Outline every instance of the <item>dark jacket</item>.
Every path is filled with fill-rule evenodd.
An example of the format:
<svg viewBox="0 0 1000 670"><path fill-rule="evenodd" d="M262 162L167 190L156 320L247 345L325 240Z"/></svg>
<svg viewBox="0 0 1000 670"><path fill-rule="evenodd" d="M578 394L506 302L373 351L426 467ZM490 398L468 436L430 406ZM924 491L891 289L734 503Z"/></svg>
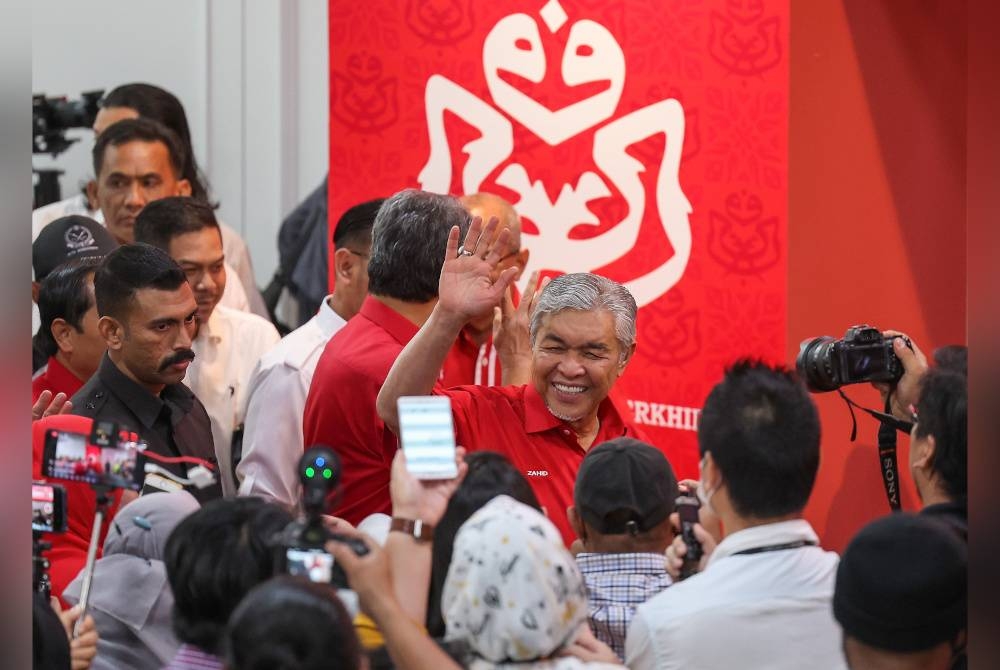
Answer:
<svg viewBox="0 0 1000 670"><path fill-rule="evenodd" d="M121 372L106 353L97 371L72 398L73 414L114 422L139 434L147 443L148 450L166 457L193 456L217 465L209 416L203 405L184 384L168 385L157 397ZM188 487L191 493L202 503L222 496L221 486L217 483L204 489ZM185 465L154 462L159 466L183 477L187 474Z"/></svg>

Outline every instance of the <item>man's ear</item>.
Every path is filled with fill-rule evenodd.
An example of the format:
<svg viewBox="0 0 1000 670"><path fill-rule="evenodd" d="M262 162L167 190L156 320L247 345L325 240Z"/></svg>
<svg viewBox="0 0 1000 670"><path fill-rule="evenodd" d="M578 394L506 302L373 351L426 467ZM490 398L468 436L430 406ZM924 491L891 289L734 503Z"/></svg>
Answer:
<svg viewBox="0 0 1000 670"><path fill-rule="evenodd" d="M633 342L627 351L625 356L621 360L619 364L619 374L623 373L629 361L630 361L636 350L636 343Z"/></svg>
<svg viewBox="0 0 1000 670"><path fill-rule="evenodd" d="M717 490L721 483L721 474L714 462L714 460L710 451L706 451L702 461L702 467L700 475L700 479L703 489Z"/></svg>
<svg viewBox="0 0 1000 670"><path fill-rule="evenodd" d="M37 305L40 289L40 282L36 281L32 281L32 301Z"/></svg>
<svg viewBox="0 0 1000 670"><path fill-rule="evenodd" d="M581 542L586 543L586 529L575 507L571 505L567 509L567 516L572 529Z"/></svg>
<svg viewBox="0 0 1000 670"><path fill-rule="evenodd" d="M928 435L920 440L911 440L911 450L915 450L918 452L912 456L911 460L916 467L927 470L931 468L936 450L936 443L933 435Z"/></svg>
<svg viewBox="0 0 1000 670"><path fill-rule="evenodd" d="M61 318L58 318L53 320L50 326L50 331L52 336L60 351L64 353L72 353L73 347L71 335L71 331L76 330L68 322Z"/></svg>
<svg viewBox="0 0 1000 670"><path fill-rule="evenodd" d="M191 196L192 190L189 180L185 179L180 179L177 183L176 191L177 190L176 195L181 196L187 197Z"/></svg>
<svg viewBox="0 0 1000 670"><path fill-rule="evenodd" d="M517 254L515 264L518 268L517 274L515 276L515 281L520 280L524 270L527 265L530 255L530 250L526 248L522 248Z"/></svg>
<svg viewBox="0 0 1000 670"><path fill-rule="evenodd" d="M86 186L86 195L88 202L88 206L91 211L95 211L99 210L98 191L98 185L96 180L89 180Z"/></svg>
<svg viewBox="0 0 1000 670"><path fill-rule="evenodd" d="M348 282L353 281L356 262L364 259L358 257L346 248L337 248L334 255L335 282L343 281Z"/></svg>
<svg viewBox="0 0 1000 670"><path fill-rule="evenodd" d="M120 350L125 337L123 325L111 316L101 316L98 322L98 330L104 340L106 345L109 350Z"/></svg>

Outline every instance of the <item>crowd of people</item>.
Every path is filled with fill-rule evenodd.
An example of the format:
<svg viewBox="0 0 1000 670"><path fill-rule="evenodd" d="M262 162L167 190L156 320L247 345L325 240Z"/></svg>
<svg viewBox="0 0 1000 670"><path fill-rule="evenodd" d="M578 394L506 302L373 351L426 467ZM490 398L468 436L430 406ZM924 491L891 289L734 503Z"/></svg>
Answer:
<svg viewBox="0 0 1000 670"><path fill-rule="evenodd" d="M841 556L827 550L802 514L816 481L820 458L820 419L807 389L792 371L753 359L733 361L705 401L698 425L699 479L679 481L666 455L617 407L611 392L638 348L637 303L623 285L593 273L525 277L523 294L515 287L529 261L515 207L492 193L455 197L407 189L350 207L331 228L333 289L308 321L281 339L256 286L244 241L219 220L194 156L183 108L172 94L149 84L126 84L106 95L94 125L93 178L85 194L35 210L32 287L40 321L33 342L34 479L44 479L44 429L68 413L135 431L156 463L137 490L111 490L104 522L95 529L98 492L83 482L66 482L67 531L46 536L52 603L35 598L35 667L184 669L469 668L962 668L966 662L966 366L963 347L946 347L929 362L916 343L893 342L904 375L880 389L897 422L911 426L909 468L924 508L918 513L894 513L863 527ZM347 584L318 583L286 573L279 536L303 514L300 459L311 445L329 445L339 457L339 484L327 504L325 547ZM454 478L418 479L399 446L399 398L429 394L449 399L456 443ZM676 504L679 494L700 500L698 520L683 534ZM100 544L91 572L85 568L92 537Z"/></svg>

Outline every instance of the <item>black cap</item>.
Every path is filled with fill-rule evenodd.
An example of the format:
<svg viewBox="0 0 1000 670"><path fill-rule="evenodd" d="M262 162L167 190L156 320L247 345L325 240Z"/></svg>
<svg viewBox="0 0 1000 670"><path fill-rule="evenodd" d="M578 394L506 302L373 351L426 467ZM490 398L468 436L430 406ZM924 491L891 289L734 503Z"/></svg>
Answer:
<svg viewBox="0 0 1000 670"><path fill-rule="evenodd" d="M577 475L574 492L575 507L582 519L597 532L604 534L617 534L646 532L663 522L673 510L678 491L678 484L671 466L663 453L648 444L632 438L623 437L605 442L591 449L582 462Z"/></svg>
<svg viewBox="0 0 1000 670"><path fill-rule="evenodd" d="M72 215L56 219L42 229L32 245L32 263L36 282L41 282L52 270L68 261L86 258L102 258L120 245L106 228L92 219L79 215Z"/></svg>
<svg viewBox="0 0 1000 670"><path fill-rule="evenodd" d="M967 547L953 530L938 520L918 515L896 513L870 523L853 538L842 556L838 569L833 604L834 615L846 634L869 646L892 652L914 652L932 648L955 637L967 625Z"/></svg>

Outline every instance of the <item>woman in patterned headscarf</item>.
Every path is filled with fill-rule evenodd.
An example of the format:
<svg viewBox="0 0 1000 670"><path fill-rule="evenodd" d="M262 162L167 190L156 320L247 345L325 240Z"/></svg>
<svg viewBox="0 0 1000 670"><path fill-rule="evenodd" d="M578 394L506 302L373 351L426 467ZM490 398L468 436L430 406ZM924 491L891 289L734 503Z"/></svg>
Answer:
<svg viewBox="0 0 1000 670"><path fill-rule="evenodd" d="M454 647L461 644L467 651L466 665L472 669L509 666L558 670L577 668L617 667L560 655L576 638L587 618L586 587L574 559L564 546L559 532L540 512L505 495L496 497L468 519L456 535L451 565L444 587L442 609L447 628L445 639Z"/></svg>

